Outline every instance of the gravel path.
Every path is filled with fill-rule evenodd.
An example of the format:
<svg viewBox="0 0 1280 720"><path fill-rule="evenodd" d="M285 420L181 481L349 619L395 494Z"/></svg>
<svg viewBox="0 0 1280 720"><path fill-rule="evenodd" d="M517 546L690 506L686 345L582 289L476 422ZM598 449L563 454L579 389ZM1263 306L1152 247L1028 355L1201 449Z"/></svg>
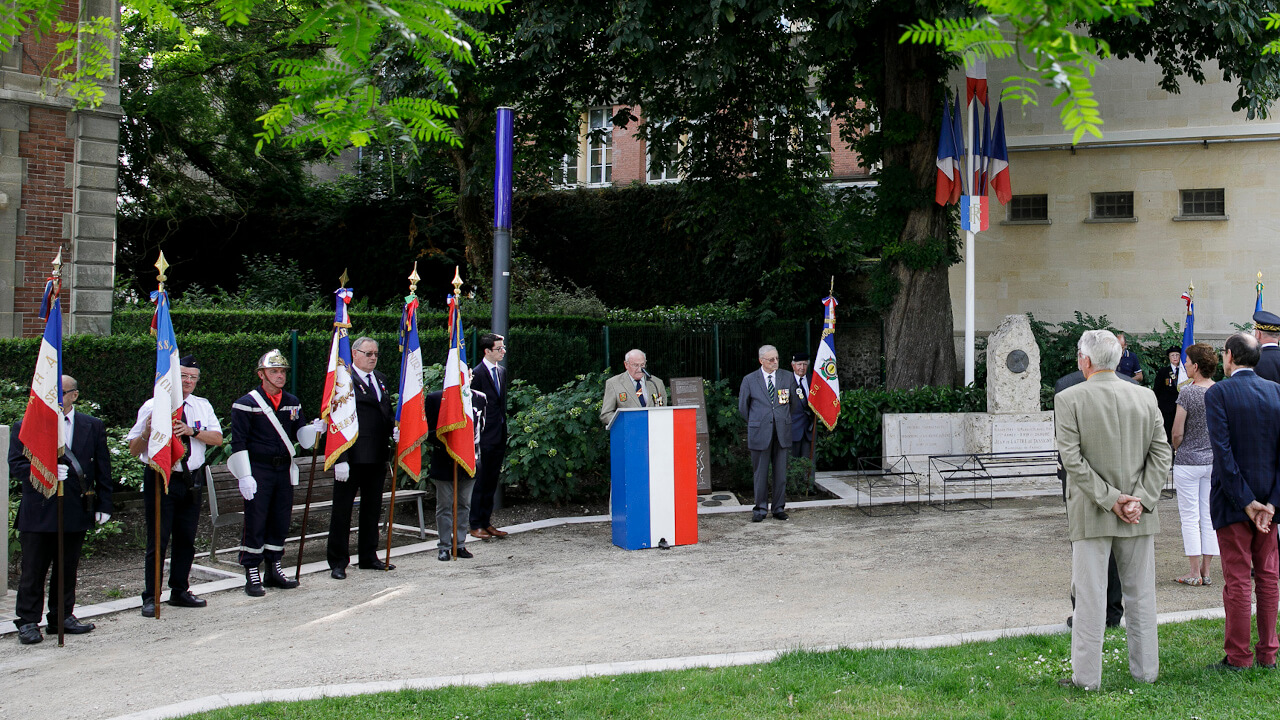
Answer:
<svg viewBox="0 0 1280 720"><path fill-rule="evenodd" d="M304 576L302 587L253 599L238 591L212 594L205 610L165 608L160 621L143 619L135 611L98 618L95 633L23 647L11 633L0 644L0 718L104 718L219 693L757 650L783 649L1059 623L1068 615L1069 553L1063 504L1050 498L998 502L993 510L943 512L926 506L919 514L872 518L845 507L794 510L789 521L752 524L744 513L701 516L699 545L664 551L625 552L610 545L608 524L572 525L471 545L475 559L442 564L429 552L395 559L399 569L388 574L351 569L344 583L321 574ZM1220 585L1191 589L1171 582L1185 570L1174 499L1160 503L1164 531L1156 543L1159 612L1221 607Z"/></svg>

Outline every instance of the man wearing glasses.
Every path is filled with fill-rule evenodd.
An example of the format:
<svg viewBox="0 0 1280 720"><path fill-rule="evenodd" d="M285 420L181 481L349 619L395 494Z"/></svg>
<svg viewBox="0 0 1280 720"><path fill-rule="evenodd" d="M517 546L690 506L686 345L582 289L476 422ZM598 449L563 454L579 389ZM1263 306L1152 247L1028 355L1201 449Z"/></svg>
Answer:
<svg viewBox="0 0 1280 720"><path fill-rule="evenodd" d="M505 336L494 334L483 334L478 341L484 359L474 367L470 388L485 395L479 447L479 463L471 501L469 520L471 536L484 540L503 537L509 534L493 526L491 517L501 466L505 456L508 431L506 418L507 396L510 382L505 367L501 365L506 355Z"/></svg>
<svg viewBox="0 0 1280 720"><path fill-rule="evenodd" d="M110 520L112 509L112 484L110 458L103 421L73 409L79 396L77 380L64 374L61 378L65 449L56 467L59 479L64 485L63 510L63 597L57 598L56 562L58 551L58 496L46 497L29 482L31 463L20 440L21 422L15 424L11 432L11 444L8 459L11 477L23 488L16 524L21 548L21 574L17 590L16 609L19 640L23 645L39 643L43 639L38 625L45 598L45 582L48 577L48 632L56 634L58 626L58 604L61 600L65 615L63 630L69 634L83 634L94 630L94 623L82 623L73 614L78 563L86 532Z"/></svg>
<svg viewBox="0 0 1280 720"><path fill-rule="evenodd" d="M377 342L368 337L360 337L352 344L353 362L353 381L359 433L355 443L343 453L335 467L336 479L327 546L327 558L333 579L344 580L350 557L349 546L350 525L354 499L358 492L361 498L358 528L358 565L361 569L384 570L394 569L395 565L385 565L377 556L383 490L394 424L392 403L385 376L376 370L379 354Z"/></svg>
<svg viewBox="0 0 1280 720"><path fill-rule="evenodd" d="M179 417L173 421L173 433L185 446L184 457L172 469L168 492L161 497L161 545L159 551L162 559L172 541L169 582L170 594L168 604L180 607L199 608L207 606L207 601L194 595L189 588L189 575L195 556L195 540L199 522L203 490L198 484L205 462L207 448L221 446L223 439L220 423L209 401L193 394L200 377L200 365L192 355L180 359L180 368L183 402ZM155 552L154 514L155 472L149 465L148 442L153 399L148 399L139 410L135 424L126 436L130 453L149 466L144 471L143 490L147 543L145 557L145 583L142 593L142 617L155 617Z"/></svg>
<svg viewBox="0 0 1280 720"><path fill-rule="evenodd" d="M647 358L644 352L638 349L631 349L624 357L625 372L612 377L606 382L600 417L601 421L608 427L611 423L619 408L661 407L667 404L667 391L662 381L647 372Z"/></svg>

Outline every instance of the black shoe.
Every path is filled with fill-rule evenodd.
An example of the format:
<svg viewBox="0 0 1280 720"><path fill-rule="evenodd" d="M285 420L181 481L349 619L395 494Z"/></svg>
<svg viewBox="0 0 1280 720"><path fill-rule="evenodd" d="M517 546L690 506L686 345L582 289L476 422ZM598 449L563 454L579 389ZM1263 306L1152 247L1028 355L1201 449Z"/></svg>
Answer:
<svg viewBox="0 0 1280 720"><path fill-rule="evenodd" d="M338 580L342 580L346 579L347 575L346 576L345 568L336 567L331 569L331 578Z"/></svg>
<svg viewBox="0 0 1280 720"><path fill-rule="evenodd" d="M19 626L18 631L19 642L24 645L36 644L42 642L43 637L37 623L30 623Z"/></svg>
<svg viewBox="0 0 1280 720"><path fill-rule="evenodd" d="M360 569L376 570L383 571L394 570L396 566L393 564L388 565L379 560L375 559L370 563L363 563L359 565Z"/></svg>
<svg viewBox="0 0 1280 720"><path fill-rule="evenodd" d="M295 579L290 579L285 576L279 561L267 563L267 570L263 584L266 586L284 589L291 589L299 586L299 581Z"/></svg>
<svg viewBox="0 0 1280 720"><path fill-rule="evenodd" d="M463 546L459 546L457 552L456 557L464 559L470 559L475 556L468 550Z"/></svg>
<svg viewBox="0 0 1280 720"><path fill-rule="evenodd" d="M1258 662L1260 663L1256 663L1256 666L1262 669L1270 670L1274 670L1277 668L1277 664L1275 662L1269 663L1262 663Z"/></svg>
<svg viewBox="0 0 1280 720"><path fill-rule="evenodd" d="M752 522L756 523L761 522L765 519L766 513L762 511L753 511Z"/></svg>
<svg viewBox="0 0 1280 720"><path fill-rule="evenodd" d="M1245 667L1234 665L1228 662L1228 658L1224 656L1224 657L1220 662L1211 664L1205 667L1207 669L1221 671L1240 672L1246 669Z"/></svg>
<svg viewBox="0 0 1280 720"><path fill-rule="evenodd" d="M207 606L207 601L194 595L189 589L180 591L171 591L171 595L167 603L173 606L191 608L202 608Z"/></svg>
<svg viewBox="0 0 1280 720"><path fill-rule="evenodd" d="M1068 616L1068 617L1065 622L1065 623L1068 628L1072 628L1073 624L1073 616Z"/></svg>
<svg viewBox="0 0 1280 720"><path fill-rule="evenodd" d="M62 629L65 634L83 634L91 632L96 626L92 623L84 623L79 620L73 615L68 615L63 622ZM48 632L56 632L56 623L50 623L48 627Z"/></svg>
<svg viewBox="0 0 1280 720"><path fill-rule="evenodd" d="M149 598L143 601L141 611L141 616L148 618L155 618L155 603L153 599Z"/></svg>
<svg viewBox="0 0 1280 720"><path fill-rule="evenodd" d="M247 595L254 597L261 597L266 594L262 582L260 571L257 565L252 567L246 567L246 578L245 591Z"/></svg>
<svg viewBox="0 0 1280 720"><path fill-rule="evenodd" d="M449 548L440 548L438 551L438 561L451 561L451 554Z"/></svg>
<svg viewBox="0 0 1280 720"><path fill-rule="evenodd" d="M777 511L773 513L773 518L780 521L784 521L788 520L789 516L787 512L783 511Z"/></svg>

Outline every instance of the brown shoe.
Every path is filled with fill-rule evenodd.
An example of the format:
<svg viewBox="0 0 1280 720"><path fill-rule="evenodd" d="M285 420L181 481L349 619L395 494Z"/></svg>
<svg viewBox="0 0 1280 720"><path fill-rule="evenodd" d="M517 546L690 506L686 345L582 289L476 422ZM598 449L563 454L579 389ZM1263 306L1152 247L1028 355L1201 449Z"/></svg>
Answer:
<svg viewBox="0 0 1280 720"><path fill-rule="evenodd" d="M490 539L493 537L487 530L483 529L474 529L470 531L470 535L473 537L484 540Z"/></svg>
<svg viewBox="0 0 1280 720"><path fill-rule="evenodd" d="M485 529L490 536L497 537L504 537L510 534L505 531L500 530L491 525Z"/></svg>

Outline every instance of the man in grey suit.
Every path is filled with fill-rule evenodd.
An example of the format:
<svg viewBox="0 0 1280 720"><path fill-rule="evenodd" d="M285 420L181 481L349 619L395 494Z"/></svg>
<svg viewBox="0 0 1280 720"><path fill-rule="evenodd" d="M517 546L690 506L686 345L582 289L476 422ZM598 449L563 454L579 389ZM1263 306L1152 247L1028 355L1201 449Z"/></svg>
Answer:
<svg viewBox="0 0 1280 720"><path fill-rule="evenodd" d="M770 344L759 348L758 355L761 369L744 376L739 393L739 411L747 422L747 443L753 467L755 501L752 522L761 522L771 509L775 519L784 521L789 517L785 511L785 495L787 462L792 441L792 412L801 401L795 390L794 376L790 371L778 372L779 358L777 349Z"/></svg>
<svg viewBox="0 0 1280 720"><path fill-rule="evenodd" d="M1085 331L1078 344L1077 364L1087 381L1064 390L1054 398L1057 444L1067 479L1067 510L1073 554L1072 579L1077 603L1072 631L1072 677L1059 680L1062 685L1097 690L1100 686L1109 555L1115 553L1126 609L1130 672L1139 681L1154 682L1159 672L1155 598L1154 536L1160 532L1156 507L1161 489L1169 473L1172 456L1154 394L1149 389L1121 380L1115 371L1123 350L1115 335L1105 330Z"/></svg>
<svg viewBox="0 0 1280 720"><path fill-rule="evenodd" d="M601 421L607 426L611 424L618 410L622 408L659 407L667 405L667 391L661 379L651 376L647 370L647 358L644 352L638 349L631 349L624 357L625 372L609 378L606 382L600 417Z"/></svg>

